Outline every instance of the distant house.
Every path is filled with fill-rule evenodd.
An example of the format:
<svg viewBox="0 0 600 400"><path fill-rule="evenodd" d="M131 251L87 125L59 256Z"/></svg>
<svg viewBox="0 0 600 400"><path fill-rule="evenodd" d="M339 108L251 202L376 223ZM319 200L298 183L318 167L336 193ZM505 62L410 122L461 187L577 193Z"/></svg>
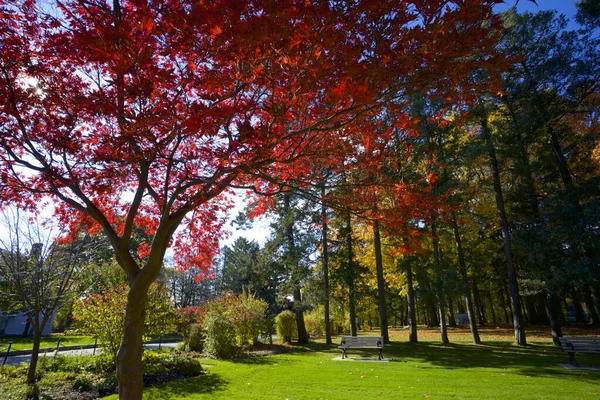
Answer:
<svg viewBox="0 0 600 400"><path fill-rule="evenodd" d="M33 336L33 331L25 313L17 313L6 315L2 313L0 316L0 336ZM45 325L42 334L44 336L50 336L52 332L53 323L56 312L54 312L52 316Z"/></svg>
<svg viewBox="0 0 600 400"><path fill-rule="evenodd" d="M25 312L11 311L7 312L1 308L6 304L2 304L0 307L0 336L33 336L33 330ZM51 317L43 328L42 335L47 336L51 334L54 320L56 313L55 309ZM7 280L0 274L0 295L6 295L2 291L8 286ZM32 254L41 253L41 244L34 244L32 247ZM3 255L12 254L1 248L0 251L4 252ZM18 309L18 306L14 306L12 310ZM9 311L11 308L9 305Z"/></svg>

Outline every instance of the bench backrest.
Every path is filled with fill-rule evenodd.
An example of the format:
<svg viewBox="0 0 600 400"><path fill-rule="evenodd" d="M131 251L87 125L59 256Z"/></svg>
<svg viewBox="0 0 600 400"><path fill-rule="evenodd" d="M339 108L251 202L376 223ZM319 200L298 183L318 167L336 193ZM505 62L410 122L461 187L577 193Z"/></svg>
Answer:
<svg viewBox="0 0 600 400"><path fill-rule="evenodd" d="M383 348L383 337L367 336L355 337L357 336L342 336L340 345L344 347L356 348L363 347L374 347Z"/></svg>
<svg viewBox="0 0 600 400"><path fill-rule="evenodd" d="M562 348L566 350L591 349L600 350L600 338L580 337L561 337L560 340Z"/></svg>

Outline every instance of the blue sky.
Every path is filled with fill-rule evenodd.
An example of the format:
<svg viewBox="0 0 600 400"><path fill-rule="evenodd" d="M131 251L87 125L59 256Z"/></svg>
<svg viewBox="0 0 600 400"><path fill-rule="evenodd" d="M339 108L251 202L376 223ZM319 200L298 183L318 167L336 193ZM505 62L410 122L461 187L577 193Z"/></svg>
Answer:
<svg viewBox="0 0 600 400"><path fill-rule="evenodd" d="M541 10L557 10L560 14L565 14L570 21L568 28L571 29L577 29L578 27L574 19L577 9L575 4L578 0L537 0L537 5L528 0L520 0L516 8L521 12L528 11L534 13ZM496 9L499 12L503 11L515 5L516 0L504 0L505 4L497 6Z"/></svg>

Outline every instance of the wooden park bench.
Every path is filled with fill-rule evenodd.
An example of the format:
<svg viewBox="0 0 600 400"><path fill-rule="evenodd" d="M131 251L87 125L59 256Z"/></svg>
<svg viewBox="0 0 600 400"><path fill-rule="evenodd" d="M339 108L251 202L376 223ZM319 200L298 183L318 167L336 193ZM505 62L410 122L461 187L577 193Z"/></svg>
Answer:
<svg viewBox="0 0 600 400"><path fill-rule="evenodd" d="M383 341L383 337L379 336L378 337L372 336L363 336L359 337L353 336L342 336L340 346L337 347L343 349L342 359L347 358L346 353L347 349L358 349L371 348L378 349L379 360L383 360L382 353L384 343Z"/></svg>
<svg viewBox="0 0 600 400"><path fill-rule="evenodd" d="M575 359L574 354L577 353L595 353L600 354L600 338L578 337L561 337L560 339L561 345L563 350L568 353L570 360L570 364L579 367L579 365Z"/></svg>

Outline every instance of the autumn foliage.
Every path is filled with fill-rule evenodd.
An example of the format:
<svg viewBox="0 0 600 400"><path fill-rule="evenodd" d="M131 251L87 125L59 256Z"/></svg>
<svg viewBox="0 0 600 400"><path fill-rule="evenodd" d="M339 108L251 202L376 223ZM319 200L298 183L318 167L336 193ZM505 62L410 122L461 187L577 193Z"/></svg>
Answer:
<svg viewBox="0 0 600 400"><path fill-rule="evenodd" d="M167 247L173 246L183 269L195 264L206 269L217 250L228 187L245 187L268 194L293 183L314 181L321 168L344 169L348 155L368 169L386 155L385 146L399 130L411 135L415 124L405 108L414 94L460 104L472 103L482 89L493 89L494 83L473 81L471 73L483 67L493 73L508 66L492 47L500 31L499 19L491 10L501 0L319 1L290 0L144 1L69 1L39 4L34 1L0 0L0 205L13 204L35 210L52 201L59 222L75 230L104 231L131 286L126 310L132 325L126 325L119 376L135 384L120 383L121 397L141 398L141 342L140 333L145 294L158 275ZM150 239L135 255L130 251L134 227L143 228ZM385 128L383 120L390 121L395 129Z"/></svg>

